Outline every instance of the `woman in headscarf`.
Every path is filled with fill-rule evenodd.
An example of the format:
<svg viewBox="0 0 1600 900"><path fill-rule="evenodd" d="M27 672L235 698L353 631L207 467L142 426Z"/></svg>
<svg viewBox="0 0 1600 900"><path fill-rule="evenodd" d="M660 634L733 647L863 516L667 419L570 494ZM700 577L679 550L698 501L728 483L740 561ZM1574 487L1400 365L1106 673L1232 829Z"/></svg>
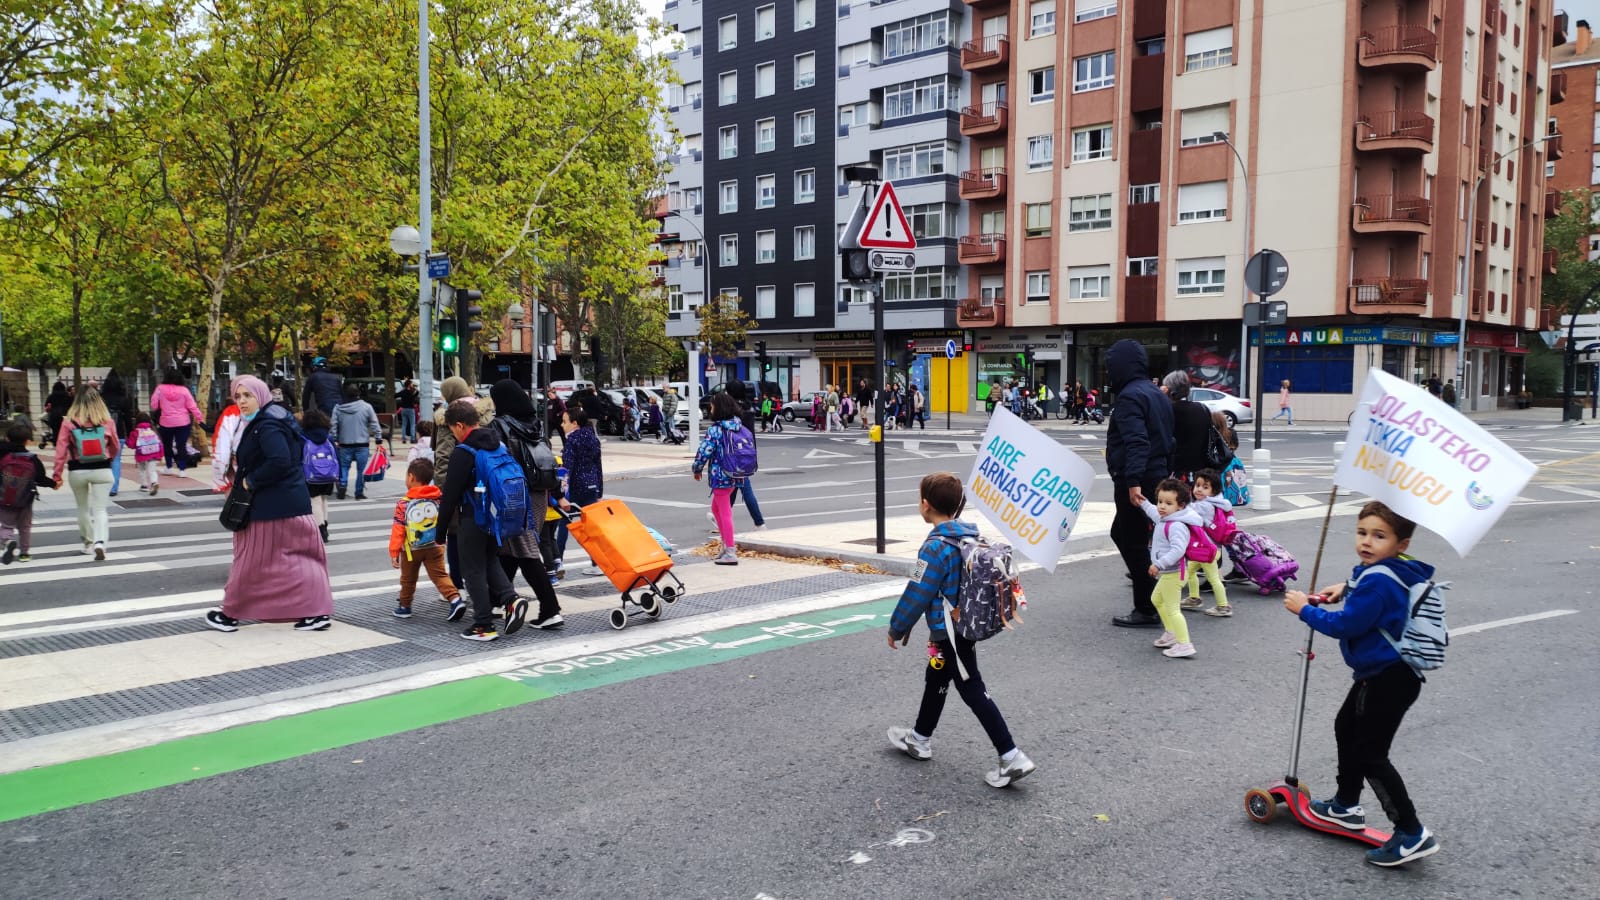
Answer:
<svg viewBox="0 0 1600 900"><path fill-rule="evenodd" d="M529 508L536 511L541 526L548 501L547 492L533 489L532 450L542 442L540 418L530 398L514 380L504 379L492 386L490 394L495 412L490 428L515 459L522 463L530 484ZM539 601L539 610L530 623L533 627L544 629L558 627L564 623L550 577L546 571L539 545L539 528L504 539L499 548L500 561L508 580L513 582L519 568Z"/></svg>
<svg viewBox="0 0 1600 900"><path fill-rule="evenodd" d="M111 467L120 455L121 447L115 423L96 389L85 385L78 390L55 436L55 459L52 479L56 490L62 488L64 468L76 503L79 531L84 553L93 555L96 561L104 561L109 537L109 496L113 479Z"/></svg>
<svg viewBox="0 0 1600 900"><path fill-rule="evenodd" d="M435 472L434 483L442 489L448 473L449 461L457 443L444 418L445 412L453 402L468 402L477 404L480 425L493 419L493 407L489 400L474 400L472 389L466 380L458 376L453 376L440 383L440 395L444 403L433 412L435 427L433 440ZM451 581L459 590L463 585L457 549L454 543L447 542L446 547L447 568Z"/></svg>
<svg viewBox="0 0 1600 900"><path fill-rule="evenodd" d="M239 406L243 427L234 456L233 482L251 494L252 502L247 526L234 533L234 559L225 588L222 607L205 613L206 624L219 631L235 632L243 618L267 622L293 622L297 631L321 631L330 627L333 602L325 551L311 508L311 502L303 471L303 440L287 407L273 401L269 387L257 377L237 376L230 384L231 399Z"/></svg>

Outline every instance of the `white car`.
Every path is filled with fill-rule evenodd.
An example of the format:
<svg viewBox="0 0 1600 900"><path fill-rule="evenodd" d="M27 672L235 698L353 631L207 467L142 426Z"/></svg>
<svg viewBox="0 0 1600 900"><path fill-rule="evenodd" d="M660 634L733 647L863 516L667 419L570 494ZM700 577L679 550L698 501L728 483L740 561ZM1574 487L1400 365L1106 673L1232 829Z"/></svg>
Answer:
<svg viewBox="0 0 1600 900"><path fill-rule="evenodd" d="M1222 412L1232 427L1240 423L1253 421L1253 412L1249 401L1212 388L1191 388L1190 399L1199 402L1213 412Z"/></svg>

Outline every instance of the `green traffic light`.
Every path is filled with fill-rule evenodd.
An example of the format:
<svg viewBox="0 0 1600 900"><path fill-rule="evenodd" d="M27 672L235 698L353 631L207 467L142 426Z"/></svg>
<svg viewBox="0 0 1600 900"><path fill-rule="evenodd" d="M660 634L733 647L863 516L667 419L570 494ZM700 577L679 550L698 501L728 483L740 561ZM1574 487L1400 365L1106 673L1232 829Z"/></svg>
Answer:
<svg viewBox="0 0 1600 900"><path fill-rule="evenodd" d="M440 336L439 342L441 351L451 353L458 351L457 337L453 334L445 334Z"/></svg>

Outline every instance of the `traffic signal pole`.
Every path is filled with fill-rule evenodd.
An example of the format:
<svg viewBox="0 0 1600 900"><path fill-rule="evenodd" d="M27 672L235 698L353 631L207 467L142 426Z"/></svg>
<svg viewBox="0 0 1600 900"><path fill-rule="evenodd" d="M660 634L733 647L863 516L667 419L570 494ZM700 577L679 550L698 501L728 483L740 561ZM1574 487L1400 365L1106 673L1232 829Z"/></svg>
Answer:
<svg viewBox="0 0 1600 900"><path fill-rule="evenodd" d="M876 552L881 555L886 552L886 469L885 446L883 441L884 411L884 389L886 374L885 365L886 349L883 292L883 277L880 273L871 284L874 313L874 336L875 358L874 412L876 431L874 447L876 542Z"/></svg>
<svg viewBox="0 0 1600 900"><path fill-rule="evenodd" d="M419 312L418 335L417 377L422 405L421 412L431 420L433 391L433 305L428 263L431 246L431 119L429 80L429 35L428 2L421 0L418 4L419 28L418 66L419 146L419 197L418 308Z"/></svg>

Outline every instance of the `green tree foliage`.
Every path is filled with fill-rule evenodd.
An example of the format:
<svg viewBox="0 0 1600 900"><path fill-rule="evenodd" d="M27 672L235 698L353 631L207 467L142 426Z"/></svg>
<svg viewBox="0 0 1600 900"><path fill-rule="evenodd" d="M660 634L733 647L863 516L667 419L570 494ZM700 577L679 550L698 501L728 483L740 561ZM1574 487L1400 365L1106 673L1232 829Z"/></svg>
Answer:
<svg viewBox="0 0 1600 900"><path fill-rule="evenodd" d="M757 328L759 324L742 309L738 296L733 294L720 293L700 306L698 339L706 345L706 352L725 356L734 354L745 342L748 332Z"/></svg>
<svg viewBox="0 0 1600 900"><path fill-rule="evenodd" d="M1545 221L1544 246L1557 252L1556 274L1546 274L1542 280L1541 298L1544 305L1558 308L1562 314L1575 313L1591 291L1600 285L1600 263L1589 259L1589 236L1595 230L1594 219L1598 207L1595 195L1588 190L1575 190L1564 193L1559 215ZM1589 298L1587 308L1593 308L1593 299Z"/></svg>

